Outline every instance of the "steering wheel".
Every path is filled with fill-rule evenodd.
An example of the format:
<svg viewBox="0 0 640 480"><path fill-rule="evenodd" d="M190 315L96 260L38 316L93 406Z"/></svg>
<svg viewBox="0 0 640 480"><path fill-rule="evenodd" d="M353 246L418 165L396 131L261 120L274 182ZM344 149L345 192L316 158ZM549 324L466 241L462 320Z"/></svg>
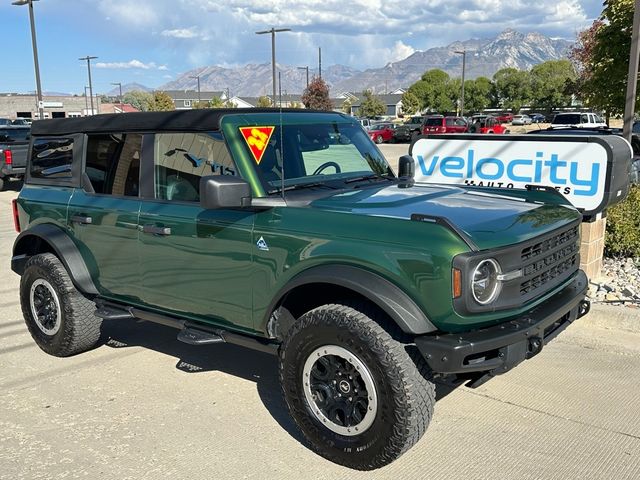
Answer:
<svg viewBox="0 0 640 480"><path fill-rule="evenodd" d="M318 175L324 170L329 167L334 167L336 171L336 173L341 173L341 170L340 165L333 161L329 161L324 163L317 168L312 175Z"/></svg>

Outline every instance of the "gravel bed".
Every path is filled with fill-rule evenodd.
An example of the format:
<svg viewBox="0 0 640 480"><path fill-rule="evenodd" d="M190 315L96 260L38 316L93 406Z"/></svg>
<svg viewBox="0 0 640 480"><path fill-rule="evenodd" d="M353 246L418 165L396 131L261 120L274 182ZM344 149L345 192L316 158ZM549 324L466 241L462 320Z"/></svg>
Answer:
<svg viewBox="0 0 640 480"><path fill-rule="evenodd" d="M623 305L634 308L640 308L640 258L604 258L603 267L599 278L590 280L588 295L592 302L597 303L605 303L615 305Z"/></svg>

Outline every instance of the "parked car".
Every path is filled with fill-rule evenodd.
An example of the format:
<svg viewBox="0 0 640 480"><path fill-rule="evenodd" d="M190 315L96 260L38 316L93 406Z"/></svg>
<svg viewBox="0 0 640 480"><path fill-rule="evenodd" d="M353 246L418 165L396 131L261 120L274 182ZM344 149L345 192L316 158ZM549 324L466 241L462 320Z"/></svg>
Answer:
<svg viewBox="0 0 640 480"><path fill-rule="evenodd" d="M505 126L499 123L495 117L488 115L477 115L472 118L468 131L469 133L492 134L504 134L509 132Z"/></svg>
<svg viewBox="0 0 640 480"><path fill-rule="evenodd" d="M512 125L529 125L532 123L532 119L530 116L526 115L515 115L512 121Z"/></svg>
<svg viewBox="0 0 640 480"><path fill-rule="evenodd" d="M555 115L551 123L551 128L564 128L568 127L583 128L588 128L607 127L607 125L601 117L594 113L586 112L569 112L565 113L559 113Z"/></svg>
<svg viewBox="0 0 640 480"><path fill-rule="evenodd" d="M428 426L435 404L434 378L443 376L476 387L537 355L565 328L588 311L587 279L579 264L581 214L560 196L536 189L513 191L414 184L412 158L401 157L398 177L357 121L338 113L253 108L116 114L34 122L25 185L11 207L18 235L12 248L11 269L21 276L19 297L26 325L37 346L58 358L78 354L99 344L102 321L132 322L130 328L146 328L137 319L177 328L177 340L193 346L230 343L276 355L285 405L309 444L321 456L354 469L371 470L391 463L418 441ZM67 389L80 389L78 376L66 376Z"/></svg>
<svg viewBox="0 0 640 480"><path fill-rule="evenodd" d="M528 115L531 117L531 122L534 123L546 123L546 116L540 113L532 113Z"/></svg>
<svg viewBox="0 0 640 480"><path fill-rule="evenodd" d="M422 128L422 134L433 134L456 133L464 133L468 130L468 125L466 121L463 117L447 116L429 116L425 118Z"/></svg>
<svg viewBox="0 0 640 480"><path fill-rule="evenodd" d="M13 125L26 126L28 126L32 124L32 120L27 118L22 118L21 117L14 119L12 122Z"/></svg>
<svg viewBox="0 0 640 480"><path fill-rule="evenodd" d="M394 140L398 142L411 141L415 136L420 134L421 127L424 121L424 117L420 116L414 116L404 123L396 125L394 132Z"/></svg>
<svg viewBox="0 0 640 480"><path fill-rule="evenodd" d="M12 178L16 179L20 179L24 176L27 159L27 155L29 146L30 130L30 126L12 126L0 126L0 192L4 189L6 182Z"/></svg>
<svg viewBox="0 0 640 480"><path fill-rule="evenodd" d="M513 114L509 112L504 112L497 114L493 115L499 123L510 123L513 119Z"/></svg>
<svg viewBox="0 0 640 480"><path fill-rule="evenodd" d="M369 128L368 133L371 139L375 142L379 144L392 141L394 136L394 125L390 123L379 123L377 124L372 124Z"/></svg>

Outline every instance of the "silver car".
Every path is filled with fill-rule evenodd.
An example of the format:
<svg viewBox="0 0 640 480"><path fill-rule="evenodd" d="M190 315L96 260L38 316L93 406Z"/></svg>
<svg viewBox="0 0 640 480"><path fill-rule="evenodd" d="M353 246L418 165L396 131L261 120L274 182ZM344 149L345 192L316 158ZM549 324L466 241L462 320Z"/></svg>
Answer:
<svg viewBox="0 0 640 480"><path fill-rule="evenodd" d="M527 115L515 115L512 121L512 125L528 125L532 124L532 118Z"/></svg>

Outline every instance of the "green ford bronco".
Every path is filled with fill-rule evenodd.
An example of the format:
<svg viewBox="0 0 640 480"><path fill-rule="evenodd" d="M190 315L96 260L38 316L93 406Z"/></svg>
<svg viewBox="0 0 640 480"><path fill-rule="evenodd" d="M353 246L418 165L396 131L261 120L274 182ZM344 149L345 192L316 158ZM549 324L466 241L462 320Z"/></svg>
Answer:
<svg viewBox="0 0 640 480"><path fill-rule="evenodd" d="M314 450L332 461L359 470L375 469L393 461L420 439L430 422L435 402L434 380L444 378L474 387L538 354L546 343L590 308L584 297L588 279L579 268L580 214L555 191L536 186L507 192L484 188L413 184L413 159L402 156L397 177L356 119L337 113L296 110L235 109L123 114L34 122L25 184L13 206L17 231L11 266L21 277L20 298L25 321L36 343L48 354L67 357L98 345L102 320L140 319L178 328L178 340L195 345L225 342L278 354L281 387L289 412Z"/></svg>

